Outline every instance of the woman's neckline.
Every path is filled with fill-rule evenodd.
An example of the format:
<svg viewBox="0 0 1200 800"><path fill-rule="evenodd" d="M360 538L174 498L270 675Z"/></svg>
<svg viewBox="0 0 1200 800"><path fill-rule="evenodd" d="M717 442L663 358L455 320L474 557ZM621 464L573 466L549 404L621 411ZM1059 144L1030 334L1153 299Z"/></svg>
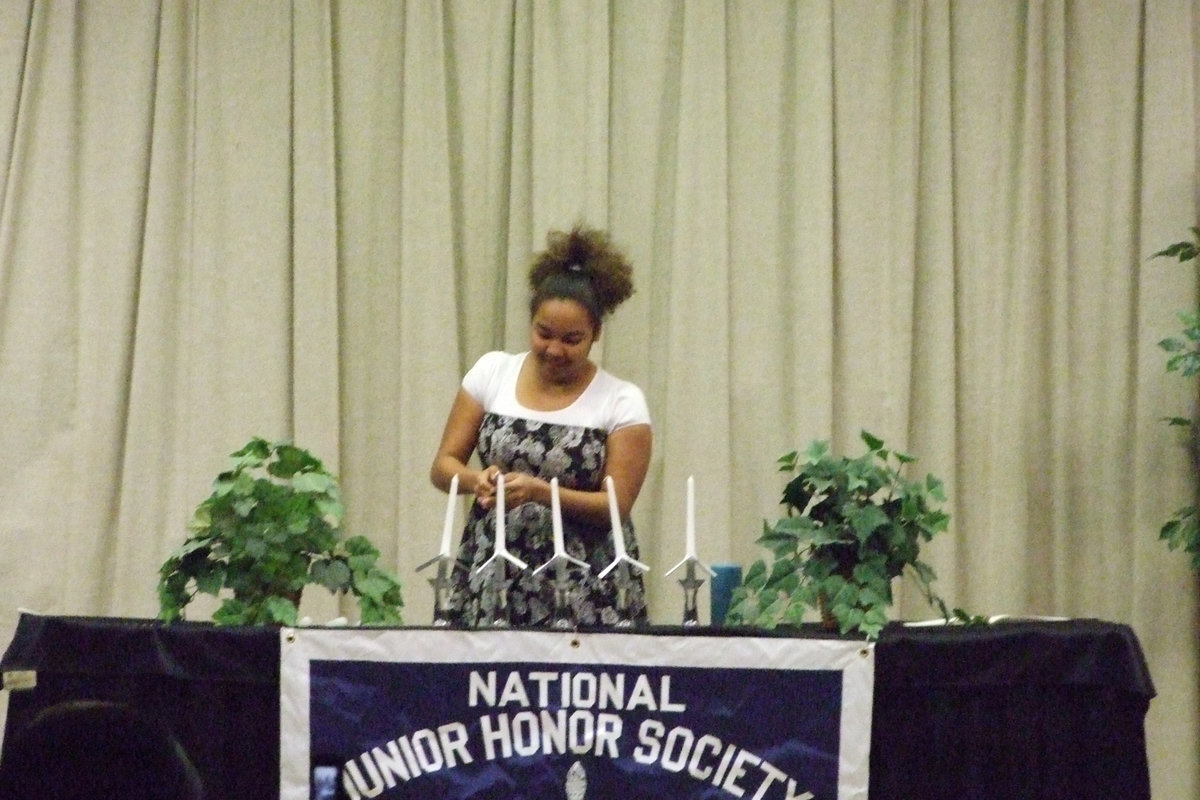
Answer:
<svg viewBox="0 0 1200 800"><path fill-rule="evenodd" d="M526 401L531 398L521 397L522 381L527 366L531 371L528 376L530 388L534 388L537 382L536 365L530 358L531 353L527 351L521 354L521 362L518 368L514 388L514 399L518 406L533 412L546 413L552 413L568 410L577 403L591 388L600 372L600 367L589 360L591 367L591 375L578 391L574 394L548 395L547 399L565 399L565 403L548 402L540 405L533 405Z"/></svg>

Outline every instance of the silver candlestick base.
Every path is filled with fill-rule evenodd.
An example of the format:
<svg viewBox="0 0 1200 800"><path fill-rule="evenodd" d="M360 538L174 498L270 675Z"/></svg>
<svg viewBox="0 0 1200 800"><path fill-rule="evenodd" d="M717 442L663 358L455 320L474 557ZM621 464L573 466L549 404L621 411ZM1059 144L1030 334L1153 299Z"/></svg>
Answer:
<svg viewBox="0 0 1200 800"><path fill-rule="evenodd" d="M527 569L528 565L502 547L498 547L493 555L475 570L474 575L478 576L486 570L490 570L489 583L493 602L485 624L495 627L508 627L510 623L507 598L508 580L507 575L509 562L520 571Z"/></svg>
<svg viewBox="0 0 1200 800"><path fill-rule="evenodd" d="M633 627L634 623L629 614L629 596L634 576L633 570L637 570L638 574L643 574L649 572L649 567L645 564L632 558L622 551L618 551L617 557L598 574L598 578L602 579L615 570L614 584L617 592L616 609L619 618L616 627Z"/></svg>
<svg viewBox="0 0 1200 800"><path fill-rule="evenodd" d="M688 564L686 576L678 581L683 589L684 596L682 622L684 626L700 625L698 614L698 604L697 599L698 591L704 582L704 580L696 577L694 565Z"/></svg>
<svg viewBox="0 0 1200 800"><path fill-rule="evenodd" d="M507 596L508 583L507 574L507 563L503 560L497 559L492 566L491 578L489 582L491 589L493 600L488 624L492 627L501 628L509 627L510 623Z"/></svg>
<svg viewBox="0 0 1200 800"><path fill-rule="evenodd" d="M695 556L687 556L665 574L670 575L681 567L685 567L685 576L678 581L683 589L684 597L682 621L683 626L692 626L699 625L697 594L704 581L702 578L698 577L698 572L702 570L710 576L714 574L712 569L703 563Z"/></svg>
<svg viewBox="0 0 1200 800"><path fill-rule="evenodd" d="M416 571L420 572L433 565L437 564L437 571L435 577L428 579L434 595L432 622L434 626L440 627L449 626L449 611L448 606L450 591L450 576L456 564L454 557L447 554L441 554L417 567Z"/></svg>
<svg viewBox="0 0 1200 800"><path fill-rule="evenodd" d="M536 568L532 574L536 575L552 565L556 571L553 583L555 598L555 610L551 626L559 629L573 629L576 625L571 597L575 587L570 575L570 567L573 565L586 572L590 565L559 550L549 561Z"/></svg>

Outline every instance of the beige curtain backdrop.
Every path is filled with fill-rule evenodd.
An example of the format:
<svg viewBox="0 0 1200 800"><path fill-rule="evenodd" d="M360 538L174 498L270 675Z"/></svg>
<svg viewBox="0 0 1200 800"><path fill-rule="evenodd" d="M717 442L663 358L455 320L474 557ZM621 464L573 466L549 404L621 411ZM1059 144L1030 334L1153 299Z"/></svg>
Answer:
<svg viewBox="0 0 1200 800"><path fill-rule="evenodd" d="M231 452L252 435L294 438L336 468L347 495L350 530L370 536L406 582L409 622L429 620L429 589L413 567L435 553L444 505L426 475L459 376L484 350L527 345L525 266L547 231L583 220L608 228L636 263L637 294L606 325L598 358L645 389L655 421L655 454L634 517L644 543L654 620L679 620L680 588L662 572L681 557L686 476L696 476L698 549L706 561L753 561L762 518L776 515L781 485L774 458L817 437L854 451L862 428L919 457L951 490L952 532L929 549L945 599L974 613L1086 616L1130 623L1142 641L1159 694L1148 717L1154 797L1172 800L1200 797L1200 673L1196 575L1156 538L1162 520L1197 492L1182 442L1160 419L1192 410L1195 385L1166 373L1157 341L1177 329L1176 312L1196 303L1196 271L1147 256L1196 224L1199 0L732 1L540 0L429 2L302 0L0 0L0 614L0 639L7 643L21 607L45 613L153 616L157 567L184 538L186 520ZM910 588L894 612L909 620L933 616ZM314 597L317 618L339 610Z"/></svg>

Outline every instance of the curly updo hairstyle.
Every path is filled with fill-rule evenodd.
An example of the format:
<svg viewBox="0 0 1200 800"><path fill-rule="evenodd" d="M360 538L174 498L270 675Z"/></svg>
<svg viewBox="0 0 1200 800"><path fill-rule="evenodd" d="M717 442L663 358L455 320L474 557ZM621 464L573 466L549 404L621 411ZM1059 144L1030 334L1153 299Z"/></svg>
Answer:
<svg viewBox="0 0 1200 800"><path fill-rule="evenodd" d="M577 224L570 232L552 231L547 235L546 249L536 255L529 273L529 283L531 291L530 312L532 317L544 301L552 299L569 299L579 303L587 310L598 334L603 319L633 293L632 268L625 256L611 242L606 232Z"/></svg>

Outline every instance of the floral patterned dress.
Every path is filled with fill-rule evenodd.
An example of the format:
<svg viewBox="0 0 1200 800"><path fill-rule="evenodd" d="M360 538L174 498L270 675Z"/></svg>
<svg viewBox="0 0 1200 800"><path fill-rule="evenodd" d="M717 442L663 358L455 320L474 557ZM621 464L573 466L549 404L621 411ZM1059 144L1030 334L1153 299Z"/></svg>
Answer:
<svg viewBox="0 0 1200 800"><path fill-rule="evenodd" d="M556 623L555 566L532 573L555 555L550 507L530 502L505 511L506 549L529 566L525 571L506 561L506 606L498 609L492 566L481 569L495 551L495 508L484 510L476 503L471 506L453 573L449 605L451 623L468 627L505 623L515 626L548 626ZM603 481L607 434L603 429L555 424L486 412L480 427L477 446L482 464L496 464L503 472L520 471L547 480L557 477L560 489L601 490ZM602 579L596 577L614 560L614 547L610 527L579 523L563 517L564 546L569 555L590 565L590 570L570 565L570 622L580 626L646 622L644 586L640 575L633 568L623 597L619 598L615 569ZM632 524L624 522L624 536L627 552L634 560L639 557Z"/></svg>

